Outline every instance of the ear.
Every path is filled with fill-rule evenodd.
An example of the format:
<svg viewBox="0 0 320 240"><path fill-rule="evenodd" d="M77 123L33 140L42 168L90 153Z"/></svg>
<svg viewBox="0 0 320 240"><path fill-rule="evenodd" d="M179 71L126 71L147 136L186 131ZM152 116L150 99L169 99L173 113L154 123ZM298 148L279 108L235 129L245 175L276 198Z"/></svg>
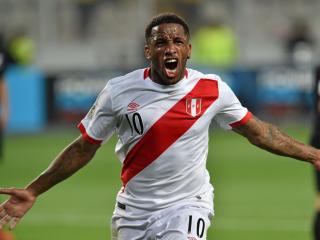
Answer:
<svg viewBox="0 0 320 240"><path fill-rule="evenodd" d="M188 47L189 49L187 54L187 58L190 59L191 58L191 54L192 46L190 43Z"/></svg>
<svg viewBox="0 0 320 240"><path fill-rule="evenodd" d="M144 50L144 54L146 59L149 60L151 59L151 54L150 47L147 45L145 45Z"/></svg>

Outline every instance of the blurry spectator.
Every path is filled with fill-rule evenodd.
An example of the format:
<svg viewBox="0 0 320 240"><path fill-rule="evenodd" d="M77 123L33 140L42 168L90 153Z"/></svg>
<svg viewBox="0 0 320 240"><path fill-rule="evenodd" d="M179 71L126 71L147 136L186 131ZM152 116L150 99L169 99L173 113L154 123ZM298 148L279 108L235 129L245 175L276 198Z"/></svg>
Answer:
<svg viewBox="0 0 320 240"><path fill-rule="evenodd" d="M76 0L76 6L78 13L78 33L80 38L84 40L85 40L89 37L90 33L90 28L92 23L92 19L95 14L95 13L99 0Z"/></svg>
<svg viewBox="0 0 320 240"><path fill-rule="evenodd" d="M35 47L33 40L23 31L20 31L14 35L9 41L8 48L9 53L8 56L8 63L9 65L14 64L25 66L32 64L34 55Z"/></svg>
<svg viewBox="0 0 320 240"><path fill-rule="evenodd" d="M22 31L18 32L20 33L14 35L9 42L9 48L10 62L6 71L6 80L8 85L10 98L9 97L10 109L10 120L8 123L8 130L15 131L18 129L23 130L33 130L38 129L44 124L45 118L45 92L43 89L45 86L44 76L41 70L33 64L35 49L35 45L32 38Z"/></svg>
<svg viewBox="0 0 320 240"><path fill-rule="evenodd" d="M312 132L311 141L310 142L312 146L317 148L320 149L320 65L316 67L314 81L314 86L313 90L314 94L314 101L315 105L314 112L314 120ZM313 226L314 234L314 240L320 240L320 171L315 170L315 179L317 195L316 198L316 206Z"/></svg>
<svg viewBox="0 0 320 240"><path fill-rule="evenodd" d="M7 58L6 50L3 36L0 32L0 109L1 107L0 116L0 160L2 160L3 156L3 138L4 134L3 133L7 123L8 115L8 106L7 93L7 89L5 79L5 74ZM0 230L0 240L12 240L14 239L12 234L7 232L3 230Z"/></svg>
<svg viewBox="0 0 320 240"><path fill-rule="evenodd" d="M286 46L285 46L287 54L289 64L297 65L302 64L312 64L314 59L315 41L312 33L309 26L305 20L301 19L297 19L293 21L293 22L289 31L286 42Z"/></svg>
<svg viewBox="0 0 320 240"><path fill-rule="evenodd" d="M192 41L193 50L192 57L194 63L198 65L202 65L210 67L219 68L223 68L223 69L231 67L235 63L236 57L236 39L234 34L232 30L218 19L211 19L204 27L199 29L196 33Z"/></svg>
<svg viewBox="0 0 320 240"><path fill-rule="evenodd" d="M0 33L0 111L0 160L2 160L3 156L3 142L4 130L7 124L9 111L8 108L8 99L7 88L5 78L5 72L6 70L8 57L4 41L4 37Z"/></svg>

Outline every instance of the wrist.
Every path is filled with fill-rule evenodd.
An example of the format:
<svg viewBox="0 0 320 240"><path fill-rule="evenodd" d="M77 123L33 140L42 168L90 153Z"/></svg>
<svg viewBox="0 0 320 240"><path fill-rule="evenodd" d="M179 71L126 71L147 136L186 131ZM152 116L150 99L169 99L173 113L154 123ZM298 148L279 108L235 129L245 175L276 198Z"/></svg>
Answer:
<svg viewBox="0 0 320 240"><path fill-rule="evenodd" d="M41 193L31 184L29 185L24 189L27 190L29 192L31 197L33 198L37 198Z"/></svg>

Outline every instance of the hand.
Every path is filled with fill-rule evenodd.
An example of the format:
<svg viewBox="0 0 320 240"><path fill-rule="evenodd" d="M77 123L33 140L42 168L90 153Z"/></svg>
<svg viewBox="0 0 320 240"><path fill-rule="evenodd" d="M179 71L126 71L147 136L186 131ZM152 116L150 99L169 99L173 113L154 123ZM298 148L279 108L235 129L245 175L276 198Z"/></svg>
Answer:
<svg viewBox="0 0 320 240"><path fill-rule="evenodd" d="M0 189L0 194L6 194L11 196L9 199L0 205L0 229L1 229L6 225L8 224L10 230L12 230L26 213L32 207L36 200L36 198L30 190L22 189L11 188L9 189Z"/></svg>
<svg viewBox="0 0 320 240"><path fill-rule="evenodd" d="M316 161L313 163L313 164L317 170L318 171L320 171L320 159Z"/></svg>
<svg viewBox="0 0 320 240"><path fill-rule="evenodd" d="M313 164L317 171L320 171L320 149L315 149L316 152L315 153L313 156L314 156L310 162Z"/></svg>

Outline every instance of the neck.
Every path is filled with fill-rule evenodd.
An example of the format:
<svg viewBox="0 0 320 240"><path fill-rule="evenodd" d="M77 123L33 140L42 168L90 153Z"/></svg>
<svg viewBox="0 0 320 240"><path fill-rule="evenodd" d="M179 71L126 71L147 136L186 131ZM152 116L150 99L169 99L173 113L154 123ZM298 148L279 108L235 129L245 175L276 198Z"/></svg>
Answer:
<svg viewBox="0 0 320 240"><path fill-rule="evenodd" d="M182 80L186 75L187 78L187 73L188 75L186 68L175 78L168 78L164 76L157 71L155 70L151 67L148 72L148 75L152 81L158 84L165 85L173 85L177 83Z"/></svg>

